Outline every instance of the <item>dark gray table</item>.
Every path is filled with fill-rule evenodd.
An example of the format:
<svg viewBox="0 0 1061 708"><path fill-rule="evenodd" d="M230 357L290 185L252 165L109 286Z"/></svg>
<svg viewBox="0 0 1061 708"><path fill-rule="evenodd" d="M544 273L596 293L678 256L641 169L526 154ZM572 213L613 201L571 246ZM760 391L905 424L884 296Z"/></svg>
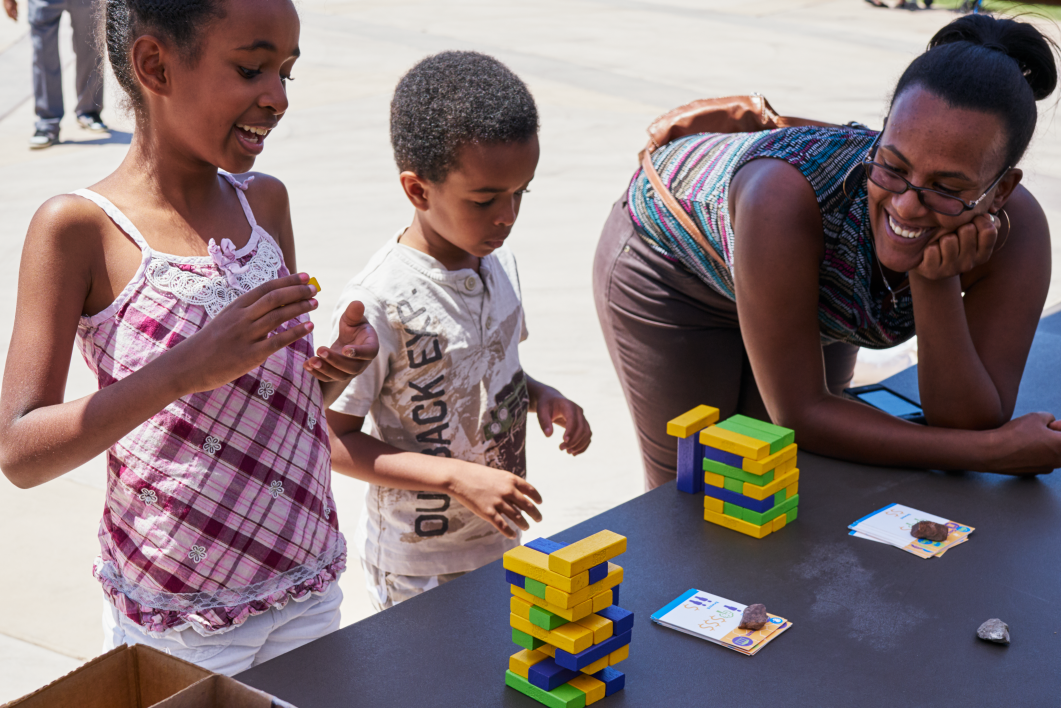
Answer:
<svg viewBox="0 0 1061 708"><path fill-rule="evenodd" d="M702 521L702 496L678 493L673 482L556 535L557 540L573 541L605 528L628 536L628 551L616 561L626 569L620 603L637 615L629 659L618 667L627 674L626 689L595 706L688 706L708 704L770 706L1061 706L1061 476L1018 479L979 473L946 473L885 469L849 464L800 452L800 519L776 534L757 540ZM508 657L518 649L509 639L509 593L499 561L446 585L239 675L238 679L304 708L343 706L540 706L503 684ZM752 658L652 624L648 615L693 586L745 603L761 602L795 626ZM971 540L940 558L920 559L893 547L846 536L847 524L894 501L975 526ZM1018 414L1033 410L1060 411L1061 317L1044 321L1035 342L1018 403ZM1004 648L975 638L979 623L996 616L1010 624L1014 644ZM916 373L905 371L888 383L916 398Z"/></svg>

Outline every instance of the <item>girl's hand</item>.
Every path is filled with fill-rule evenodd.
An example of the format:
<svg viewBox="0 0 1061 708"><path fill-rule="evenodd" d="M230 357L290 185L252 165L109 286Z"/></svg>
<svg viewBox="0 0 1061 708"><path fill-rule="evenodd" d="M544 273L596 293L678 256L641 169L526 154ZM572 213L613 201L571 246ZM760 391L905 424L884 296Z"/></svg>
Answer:
<svg viewBox="0 0 1061 708"><path fill-rule="evenodd" d="M16 0L4 0L3 3L5 12L10 19L17 22L18 16L18 9Z"/></svg>
<svg viewBox="0 0 1061 708"><path fill-rule="evenodd" d="M554 389L545 386L543 391L537 397L536 410L540 425L546 437L551 437L554 423L566 429L559 448L576 457L586 450L591 442L592 432L581 408Z"/></svg>
<svg viewBox="0 0 1061 708"><path fill-rule="evenodd" d="M529 525L522 512L526 513L538 523L543 519L535 504L542 504L542 499L538 491L526 480L510 472L474 463L457 460L451 460L455 467L448 487L450 492L466 507L491 524L507 538L516 539L516 533L504 519L511 519L521 530L529 530Z"/></svg>
<svg viewBox="0 0 1061 708"><path fill-rule="evenodd" d="M346 381L360 374L377 355L379 348L378 338L373 328L364 316L365 308L361 302L355 301L348 305L340 320L338 337L331 347L318 347L316 356L312 357L305 362L304 368L321 382Z"/></svg>
<svg viewBox="0 0 1061 708"><path fill-rule="evenodd" d="M185 394L212 390L227 384L259 366L273 354L310 333L314 327L310 322L299 324L280 332L275 332L283 324L317 308L314 288L307 284L308 274L296 274L272 280L242 295L225 308L198 332L162 356L179 357L178 380Z"/></svg>
<svg viewBox="0 0 1061 708"><path fill-rule="evenodd" d="M989 214L982 214L975 217L973 221L960 227L953 233L944 234L925 248L921 264L911 272L929 280L940 280L963 274L987 262L993 253L997 239L1000 222L997 217Z"/></svg>
<svg viewBox="0 0 1061 708"><path fill-rule="evenodd" d="M998 439L992 439L991 444L997 455L990 469L995 472L1012 475L1029 475L1046 474L1061 466L1061 422L1049 413L1039 412L1025 415L1011 421L992 432Z"/></svg>

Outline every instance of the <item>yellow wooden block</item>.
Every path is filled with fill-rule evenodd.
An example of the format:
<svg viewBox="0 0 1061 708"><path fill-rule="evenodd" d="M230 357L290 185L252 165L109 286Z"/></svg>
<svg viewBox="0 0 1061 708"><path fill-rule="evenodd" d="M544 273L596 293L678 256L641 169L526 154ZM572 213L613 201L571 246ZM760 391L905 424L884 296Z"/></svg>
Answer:
<svg viewBox="0 0 1061 708"><path fill-rule="evenodd" d="M706 509L720 514L724 513L724 504L723 500L713 497L705 495L705 501L704 505Z"/></svg>
<svg viewBox="0 0 1061 708"><path fill-rule="evenodd" d="M510 612L530 621L530 610L532 604L515 596L510 598Z"/></svg>
<svg viewBox="0 0 1061 708"><path fill-rule="evenodd" d="M790 460L795 460L797 452L797 446L793 444L784 448L778 452L760 459L743 459L742 468L747 472L759 475L765 474L766 472L776 468ZM793 461L792 466L796 466Z"/></svg>
<svg viewBox="0 0 1061 708"><path fill-rule="evenodd" d="M592 631L571 622L551 631L546 630L515 614L510 614L510 623L512 627L565 651L573 654L578 653L592 646Z"/></svg>
<svg viewBox="0 0 1061 708"><path fill-rule="evenodd" d="M720 525L756 538L762 538L772 532L772 523L765 524L761 526L755 525L733 517L719 514L705 510L705 520Z"/></svg>
<svg viewBox="0 0 1061 708"><path fill-rule="evenodd" d="M719 410L705 405L701 405L667 422L667 434L674 437L685 438L719 421Z"/></svg>
<svg viewBox="0 0 1061 708"><path fill-rule="evenodd" d="M541 607L570 621L574 621L586 617L594 612L592 599L587 600L579 604L572 608L563 608L549 603L542 599L532 595L521 588L510 584L511 593L515 596L531 604Z"/></svg>
<svg viewBox="0 0 1061 708"><path fill-rule="evenodd" d="M798 492L798 482L792 484L785 488L786 494L786 499L794 497Z"/></svg>
<svg viewBox="0 0 1061 708"><path fill-rule="evenodd" d="M573 607L588 599L590 599L605 590L609 590L623 581L623 568L608 562L608 575L602 580L574 593L567 593L559 589L546 585L545 590L545 600L550 603L565 608Z"/></svg>
<svg viewBox="0 0 1061 708"><path fill-rule="evenodd" d="M743 488L743 494L756 500L763 500L798 481L799 473L798 467L770 483L761 487L748 483L744 483Z"/></svg>
<svg viewBox="0 0 1061 708"><path fill-rule="evenodd" d="M797 463L797 459L794 455L792 458L780 464L774 469L775 477L780 476L790 471L796 467Z"/></svg>
<svg viewBox="0 0 1061 708"><path fill-rule="evenodd" d="M610 589L602 592L592 598L593 612L599 612L612 604L614 596Z"/></svg>
<svg viewBox="0 0 1061 708"><path fill-rule="evenodd" d="M549 555L548 567L552 571L568 577L572 577L599 564L625 552L627 543L627 538L610 531L604 530L577 542L555 551Z"/></svg>
<svg viewBox="0 0 1061 708"><path fill-rule="evenodd" d="M714 426L712 426L700 432L700 442L711 447L754 460L761 460L769 455L769 443Z"/></svg>
<svg viewBox="0 0 1061 708"><path fill-rule="evenodd" d="M609 665L613 666L626 659L629 657L629 643L618 650L608 655Z"/></svg>
<svg viewBox="0 0 1061 708"><path fill-rule="evenodd" d="M781 515L775 518L771 523L771 528L772 532L776 532L785 527L787 521L787 517L785 514L781 514Z"/></svg>
<svg viewBox="0 0 1061 708"><path fill-rule="evenodd" d="M599 660L581 669L581 672L585 674L594 674L609 666L607 655Z"/></svg>
<svg viewBox="0 0 1061 708"><path fill-rule="evenodd" d="M592 614L587 617L577 621L577 624L587 628L593 632L593 644L597 644L609 638L613 635L613 625L612 621L595 614Z"/></svg>
<svg viewBox="0 0 1061 708"><path fill-rule="evenodd" d="M724 487L725 476L710 472L705 472L705 483L720 488Z"/></svg>
<svg viewBox="0 0 1061 708"><path fill-rule="evenodd" d="M556 648L549 644L545 644L540 646L538 650L548 655L549 657L554 658L555 654Z"/></svg>
<svg viewBox="0 0 1061 708"><path fill-rule="evenodd" d="M568 593L574 593L589 586L589 574L588 570L569 577L549 570L548 555L524 546L517 546L503 554L503 567L507 569Z"/></svg>
<svg viewBox="0 0 1061 708"><path fill-rule="evenodd" d="M524 678L528 678L529 668L537 663L546 659L549 656L542 651L523 649L510 657L509 668L512 672Z"/></svg>
<svg viewBox="0 0 1061 708"><path fill-rule="evenodd" d="M307 284L313 285L317 289L317 293L321 293L321 289L319 283L315 277L310 277Z"/></svg>
<svg viewBox="0 0 1061 708"><path fill-rule="evenodd" d="M599 680L584 673L581 674L567 683L586 694L585 703L587 706L600 700L605 697L606 689L606 685Z"/></svg>

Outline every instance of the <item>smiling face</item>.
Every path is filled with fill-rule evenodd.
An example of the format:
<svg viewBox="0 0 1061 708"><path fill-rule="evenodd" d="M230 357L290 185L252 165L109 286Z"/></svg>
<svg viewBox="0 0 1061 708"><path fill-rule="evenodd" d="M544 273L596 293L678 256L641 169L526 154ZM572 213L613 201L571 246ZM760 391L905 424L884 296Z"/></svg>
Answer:
<svg viewBox="0 0 1061 708"><path fill-rule="evenodd" d="M147 98L152 129L164 131L166 141L194 159L237 173L249 171L264 147L264 140L287 110L286 82L299 53L298 45L300 25L297 13L290 0L224 0L224 17L211 22L202 34L197 61L191 62L179 59L176 53L163 49L159 60L164 64L168 91L151 91Z"/></svg>
<svg viewBox="0 0 1061 708"><path fill-rule="evenodd" d="M518 215L522 198L534 176L539 157L539 144L537 136L523 142L477 143L467 144L460 149L455 166L440 183L421 180L409 171L402 174L403 184L411 200L417 208L421 231L431 253L448 267L469 267L468 256L477 259L488 255L501 246L509 234Z"/></svg>
<svg viewBox="0 0 1061 708"><path fill-rule="evenodd" d="M993 114L953 107L934 94L915 85L896 98L873 160L892 169L914 185L954 195L968 202L976 201L1006 166L1002 164L1006 141L1003 122ZM925 247L941 237L972 221L976 215L995 211L1003 205L1019 179L1019 171L1014 170L1001 181L974 209L955 216L940 214L922 205L916 193L908 189L904 194L894 194L869 181L868 186L869 214L878 258L884 266L895 272L906 272L920 265Z"/></svg>

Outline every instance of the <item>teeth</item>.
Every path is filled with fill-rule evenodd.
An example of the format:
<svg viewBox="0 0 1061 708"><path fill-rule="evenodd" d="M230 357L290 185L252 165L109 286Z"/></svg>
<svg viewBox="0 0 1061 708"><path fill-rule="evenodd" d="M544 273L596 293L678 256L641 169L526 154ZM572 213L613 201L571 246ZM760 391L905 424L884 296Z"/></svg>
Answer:
<svg viewBox="0 0 1061 708"><path fill-rule="evenodd" d="M264 137L271 131L267 129L244 125L239 125L236 126L242 130Z"/></svg>
<svg viewBox="0 0 1061 708"><path fill-rule="evenodd" d="M890 226L895 233L906 239L915 239L924 234L927 229L921 229L914 231L907 230L899 226L889 214L888 221Z"/></svg>

